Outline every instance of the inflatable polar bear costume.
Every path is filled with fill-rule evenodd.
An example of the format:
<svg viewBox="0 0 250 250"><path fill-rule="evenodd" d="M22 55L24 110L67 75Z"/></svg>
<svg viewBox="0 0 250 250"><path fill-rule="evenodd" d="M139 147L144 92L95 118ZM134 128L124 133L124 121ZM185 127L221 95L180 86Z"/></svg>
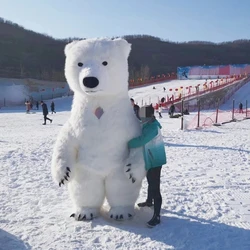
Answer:
<svg viewBox="0 0 250 250"><path fill-rule="evenodd" d="M140 135L141 131L140 124L133 111L128 95L128 64L127 60L132 46L124 39L90 39L88 40L74 41L65 47L66 62L65 67L65 76L70 87L74 92L74 96L70 118L63 127L59 134L54 148L52 160L52 178L60 185L67 184L70 196L74 205L74 211L71 216L78 220L88 220L97 216L104 201L105 196L110 206L109 217L115 219L128 219L134 215L134 205L138 197L142 180L145 174L142 147L128 153L127 142L132 138ZM132 163L131 168L125 167L128 163ZM128 177L124 171L130 171Z"/></svg>

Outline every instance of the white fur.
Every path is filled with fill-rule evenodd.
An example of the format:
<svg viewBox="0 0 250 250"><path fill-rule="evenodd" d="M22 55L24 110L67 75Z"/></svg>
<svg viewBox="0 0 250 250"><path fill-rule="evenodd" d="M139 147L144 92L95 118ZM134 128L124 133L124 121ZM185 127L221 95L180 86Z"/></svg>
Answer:
<svg viewBox="0 0 250 250"><path fill-rule="evenodd" d="M74 92L74 99L70 118L61 130L54 148L52 163L52 177L58 184L65 178L68 166L71 170L69 180L63 182L68 184L69 193L74 205L75 219L85 216L86 219L97 216L106 196L111 208L109 214L113 219L127 218L134 213L134 205L138 197L142 180L145 174L142 148L134 150L133 159L137 159L133 163L133 168L137 179L134 184L125 176L124 169L128 155L127 142L134 137L140 135L141 131L139 122L134 114L128 95L128 65L127 60L132 46L122 39L90 39L70 43L65 48L66 59L65 68L65 75L70 87ZM84 86L82 81L86 77L96 77L99 81L99 85L91 89ZM105 111L99 120L94 113L99 106ZM102 65L103 60L107 62L107 66ZM77 66L79 62L83 63L82 67Z"/></svg>

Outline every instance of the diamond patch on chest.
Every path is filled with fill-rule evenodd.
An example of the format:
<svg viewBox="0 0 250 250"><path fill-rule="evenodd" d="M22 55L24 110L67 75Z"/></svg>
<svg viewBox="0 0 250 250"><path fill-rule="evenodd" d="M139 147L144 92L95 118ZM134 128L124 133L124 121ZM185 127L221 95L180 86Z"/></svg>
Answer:
<svg viewBox="0 0 250 250"><path fill-rule="evenodd" d="M101 117L104 113L103 109L100 107L98 107L95 111L94 113L97 118L100 119Z"/></svg>

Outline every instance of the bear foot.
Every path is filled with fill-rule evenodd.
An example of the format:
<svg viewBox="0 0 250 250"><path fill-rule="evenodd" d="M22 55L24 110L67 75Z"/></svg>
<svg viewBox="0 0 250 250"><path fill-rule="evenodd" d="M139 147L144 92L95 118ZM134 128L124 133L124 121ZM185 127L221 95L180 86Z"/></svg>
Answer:
<svg viewBox="0 0 250 250"><path fill-rule="evenodd" d="M74 213L69 216L72 217L77 221L88 221L93 219L98 216L99 213L97 208L89 208L83 207L85 208L80 208Z"/></svg>
<svg viewBox="0 0 250 250"><path fill-rule="evenodd" d="M131 219L134 215L135 211L134 213L134 207L130 206L124 207L120 206L118 207L111 207L111 209L110 209L108 214L111 219L118 220L126 220Z"/></svg>

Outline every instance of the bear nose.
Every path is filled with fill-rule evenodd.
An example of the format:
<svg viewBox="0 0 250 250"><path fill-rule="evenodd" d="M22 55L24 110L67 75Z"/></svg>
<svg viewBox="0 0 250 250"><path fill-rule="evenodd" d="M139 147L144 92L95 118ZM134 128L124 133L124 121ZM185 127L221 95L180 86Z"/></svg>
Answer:
<svg viewBox="0 0 250 250"><path fill-rule="evenodd" d="M99 82L99 80L95 77L86 77L83 79L83 83L85 87L90 88L94 88L98 86Z"/></svg>

